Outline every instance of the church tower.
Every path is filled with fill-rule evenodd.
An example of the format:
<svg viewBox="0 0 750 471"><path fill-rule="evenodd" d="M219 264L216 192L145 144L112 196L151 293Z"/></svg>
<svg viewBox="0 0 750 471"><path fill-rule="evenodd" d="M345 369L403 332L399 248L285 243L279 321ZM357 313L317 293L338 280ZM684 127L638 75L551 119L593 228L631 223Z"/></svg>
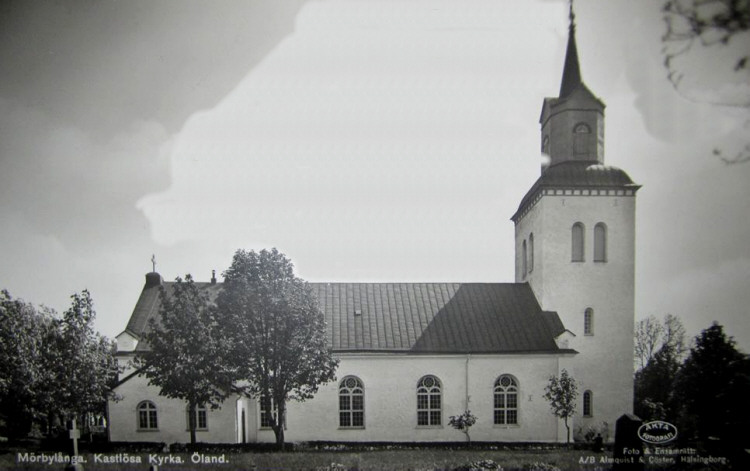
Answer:
<svg viewBox="0 0 750 471"><path fill-rule="evenodd" d="M579 402L571 431L601 430L606 422L612 441L615 420L624 413L632 413L633 401L634 261L635 253L635 198L638 187L624 171L604 164L604 103L591 92L582 80L576 43L574 17L571 10L569 36L559 96L544 99L540 121L543 162L540 176L523 198L512 219L515 224L515 282L529 283L544 310L557 312L570 335L567 347L578 351L577 355L560 361L560 369L565 368L579 383Z"/></svg>

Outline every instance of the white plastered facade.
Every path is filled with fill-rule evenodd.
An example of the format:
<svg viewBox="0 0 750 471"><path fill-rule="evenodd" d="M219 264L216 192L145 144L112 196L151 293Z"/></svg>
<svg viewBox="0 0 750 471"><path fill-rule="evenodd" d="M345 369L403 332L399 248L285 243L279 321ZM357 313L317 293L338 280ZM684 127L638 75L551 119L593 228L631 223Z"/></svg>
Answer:
<svg viewBox="0 0 750 471"><path fill-rule="evenodd" d="M289 401L286 419L285 439L292 442L321 441L352 442L435 442L464 441L466 436L448 425L449 416L461 414L467 407L479 419L471 429L471 439L475 441L506 442L565 442L565 430L549 411L549 405L542 396L549 377L558 374L560 367L576 355L569 353L564 355L554 354L464 355L340 354L336 381L323 385L313 399L303 402ZM117 442L157 442L172 443L189 441L185 401L163 398L156 387L148 385L145 377L134 375L116 389L122 400L110 404L111 440ZM260 410L256 400L245 398L229 397L220 409L207 411L207 430L197 430L197 441L209 443L275 442L273 431L260 425ZM364 427L351 428L339 427L339 382L350 375L358 378L364 386ZM437 426L417 426L417 384L426 374L438 378L441 385L441 424ZM518 423L514 425L497 425L493 423L495 381L502 375L510 375L518 381ZM139 429L137 406L143 401L151 401L157 408L158 428L150 430Z"/></svg>

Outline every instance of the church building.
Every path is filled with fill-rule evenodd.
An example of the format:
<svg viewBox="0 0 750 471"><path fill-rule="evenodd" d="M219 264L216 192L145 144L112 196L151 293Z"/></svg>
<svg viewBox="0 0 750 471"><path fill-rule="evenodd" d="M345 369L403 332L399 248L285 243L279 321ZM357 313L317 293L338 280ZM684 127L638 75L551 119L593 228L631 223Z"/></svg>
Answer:
<svg viewBox="0 0 750 471"><path fill-rule="evenodd" d="M579 382L579 403L570 430L579 435L593 428L612 440L615 420L633 408L633 370L635 199L638 188L624 171L604 164L604 104L582 81L575 38L575 25L571 22L559 97L544 99L541 115L541 151L546 157L540 176L524 196L511 219L515 225L515 282L503 283L311 283L326 321L328 341L334 356L340 360L335 381L322 386L313 399L301 403L289 402L285 420L287 441L394 442L464 441L465 436L448 425L449 417L469 410L479 419L471 429L472 440L498 442L565 442L567 433L562 421L553 416L543 394L549 379L565 369ZM150 320L159 316L159 288L171 286L156 272L146 274L146 283L125 329L117 338L117 359L126 368L115 390L121 399L108 405L111 441L182 442L189 441L187 403L165 397L129 364L135 354L149 348L143 341ZM199 407L196 413L197 441L211 443L274 442L274 435L257 399L232 396L217 410ZM214 279L197 284L214 300L222 285Z"/></svg>

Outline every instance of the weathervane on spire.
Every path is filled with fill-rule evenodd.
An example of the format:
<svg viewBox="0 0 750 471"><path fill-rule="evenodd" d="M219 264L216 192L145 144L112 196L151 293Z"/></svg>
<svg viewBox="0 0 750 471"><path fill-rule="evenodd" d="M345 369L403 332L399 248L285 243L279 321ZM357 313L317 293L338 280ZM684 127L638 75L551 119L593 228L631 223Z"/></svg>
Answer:
<svg viewBox="0 0 750 471"><path fill-rule="evenodd" d="M573 7L573 0L569 0L569 11L570 29L574 29L575 27L575 15Z"/></svg>
<svg viewBox="0 0 750 471"><path fill-rule="evenodd" d="M155 272L156 272L156 261L155 256L153 253L151 258L152 266L152 271Z"/></svg>

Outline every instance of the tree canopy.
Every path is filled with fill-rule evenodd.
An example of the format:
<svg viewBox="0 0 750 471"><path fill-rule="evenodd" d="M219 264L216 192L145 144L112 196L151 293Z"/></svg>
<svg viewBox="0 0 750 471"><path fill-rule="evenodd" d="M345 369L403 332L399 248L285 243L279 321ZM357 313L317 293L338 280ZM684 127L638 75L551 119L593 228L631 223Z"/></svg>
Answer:
<svg viewBox="0 0 750 471"><path fill-rule="evenodd" d="M550 377L543 396L550 404L550 408L553 415L562 419L566 427L567 435L566 443L570 444L570 426L568 420L575 413L578 394L578 389L576 380L568 374L567 369L562 369L561 373L559 377L555 376Z"/></svg>
<svg viewBox="0 0 750 471"><path fill-rule="evenodd" d="M161 287L160 298L159 321L150 320L149 331L144 338L150 349L137 355L136 364L149 380L149 384L159 387L161 396L186 400L188 411L188 421L191 445L196 443L196 409L200 406L218 407L231 391L231 376L223 361L225 343L218 335L213 311L206 294L195 285L192 276L187 274L184 281L178 277L170 290Z"/></svg>
<svg viewBox="0 0 750 471"><path fill-rule="evenodd" d="M277 445L284 446L284 416L288 399L300 401L313 397L320 385L334 380L338 361L332 357L326 341L324 317L311 290L305 281L295 276L292 262L276 249L257 252L240 250L235 253L231 266L225 271L223 288L216 300L218 324L228 342L228 360L235 373L235 384L240 386L245 394L260 400L265 418L275 433Z"/></svg>
<svg viewBox="0 0 750 471"><path fill-rule="evenodd" d="M679 318L671 314L666 314L661 322L656 317L652 315L637 322L635 329L634 339L635 343L635 358L638 363L636 366L640 369L644 368L658 351L666 349L680 361L684 355L686 350L685 339L685 330Z"/></svg>
<svg viewBox="0 0 750 471"><path fill-rule="evenodd" d="M653 316L640 320L636 326L635 337L635 357L640 363L640 369L635 373L634 390L634 413L644 420L673 420L676 412L672 398L673 384L685 354L685 330L679 318L668 313L661 322Z"/></svg>
<svg viewBox="0 0 750 471"><path fill-rule="evenodd" d="M14 427L8 427L6 433L13 437L24 436L30 431L33 420L41 415L43 410L40 406L45 404L42 355L45 349L45 343L53 326L53 319L48 313L37 311L32 305L11 297L4 289L0 294L0 413L8 424L12 423Z"/></svg>
<svg viewBox="0 0 750 471"><path fill-rule="evenodd" d="M698 439L702 443L718 439L729 445L739 445L738 441L744 440L741 446L748 447L746 427L750 420L750 404L747 400L750 395L750 359L736 349L734 340L726 335L721 325L715 323L696 337L695 344L676 377L674 387L675 398L681 409L681 429L685 435Z"/></svg>
<svg viewBox="0 0 750 471"><path fill-rule="evenodd" d="M62 423L87 413L103 413L108 399L112 397L112 387L117 374L113 343L93 330L95 311L90 293L85 290L72 296L71 306L59 319L52 310L37 309L32 305L13 299L6 290L0 296L0 407L6 420L14 425L7 430L15 437L26 436L34 423L46 424L48 433L53 433L52 425L58 420Z"/></svg>

